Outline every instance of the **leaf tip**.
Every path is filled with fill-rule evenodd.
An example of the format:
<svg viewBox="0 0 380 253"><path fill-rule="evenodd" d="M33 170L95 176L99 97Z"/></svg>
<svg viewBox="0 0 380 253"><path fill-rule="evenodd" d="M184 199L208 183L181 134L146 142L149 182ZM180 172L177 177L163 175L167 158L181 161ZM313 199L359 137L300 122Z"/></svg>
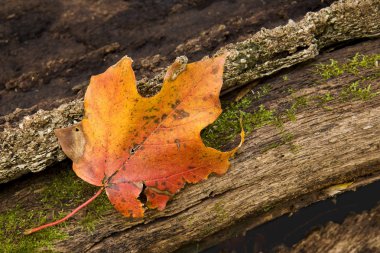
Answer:
<svg viewBox="0 0 380 253"><path fill-rule="evenodd" d="M117 63L113 65L114 67L118 65L120 63L127 62L132 64L133 62L132 58L130 58L130 57L126 55L122 57Z"/></svg>

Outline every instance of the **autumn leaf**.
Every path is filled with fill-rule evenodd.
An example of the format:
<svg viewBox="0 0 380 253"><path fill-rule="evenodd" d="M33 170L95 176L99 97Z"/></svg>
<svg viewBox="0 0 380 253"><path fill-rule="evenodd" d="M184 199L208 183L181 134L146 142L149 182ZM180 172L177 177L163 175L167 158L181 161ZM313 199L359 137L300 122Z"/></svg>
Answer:
<svg viewBox="0 0 380 253"><path fill-rule="evenodd" d="M228 152L223 152L205 146L200 136L201 130L216 120L222 110L219 101L225 57L222 56L185 65L177 61L168 68L161 91L153 97L143 97L138 92L131 59L126 57L103 73L92 77L84 99L84 118L80 123L67 128L54 130L64 151L73 161L73 169L78 176L88 183L102 187L94 198L104 189L114 207L125 216L136 218L143 217L144 213L143 204L138 198L145 186L146 207L163 210L170 198L188 183L196 183L207 178L211 173L222 174L226 172L229 166L229 158L237 151L238 147Z"/></svg>

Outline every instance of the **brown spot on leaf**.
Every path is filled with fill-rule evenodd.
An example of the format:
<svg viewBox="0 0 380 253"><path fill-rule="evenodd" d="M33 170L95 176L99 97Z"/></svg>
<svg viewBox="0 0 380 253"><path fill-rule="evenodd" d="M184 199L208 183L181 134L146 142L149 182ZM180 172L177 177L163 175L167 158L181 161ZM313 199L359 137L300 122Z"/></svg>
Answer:
<svg viewBox="0 0 380 253"><path fill-rule="evenodd" d="M184 110L182 109L178 109L180 110L175 110L175 114L173 116L174 119L182 119L190 116L190 114Z"/></svg>
<svg viewBox="0 0 380 253"><path fill-rule="evenodd" d="M147 120L155 118L157 116L152 115L154 116L143 116L143 120Z"/></svg>
<svg viewBox="0 0 380 253"><path fill-rule="evenodd" d="M215 75L217 74L219 69L218 66L213 66L212 70L212 74Z"/></svg>
<svg viewBox="0 0 380 253"><path fill-rule="evenodd" d="M179 139L175 139L174 143L175 142L177 146L178 151L180 148L180 140Z"/></svg>

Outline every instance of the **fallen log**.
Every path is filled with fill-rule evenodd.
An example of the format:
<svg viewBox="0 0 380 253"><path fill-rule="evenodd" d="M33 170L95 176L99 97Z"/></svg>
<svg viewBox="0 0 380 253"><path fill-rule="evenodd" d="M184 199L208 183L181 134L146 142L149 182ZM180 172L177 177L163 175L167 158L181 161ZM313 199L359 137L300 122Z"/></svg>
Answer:
<svg viewBox="0 0 380 253"><path fill-rule="evenodd" d="M309 13L298 23L290 22L286 25L270 30L264 29L245 41L228 46L220 50L218 54L228 52L229 54L225 67L223 91L226 92L265 76L272 74L280 70L314 58L322 48L332 46L338 42L378 36L380 32L379 18L380 8L378 1L369 0L363 1L348 0L334 3L332 6L315 13ZM5 116L0 120L5 122L1 127L0 137L2 141L0 145L0 183L7 182L29 172L39 172L55 162L66 159L59 147L52 130L73 124L81 119L83 108L81 99L69 102L62 100L62 105L58 108L48 111L41 110L34 114L25 116L21 121L16 120L20 114L25 114L25 110L19 110ZM140 82L138 85L143 95L153 95L159 88L163 74L159 74L149 82L145 83Z"/></svg>
<svg viewBox="0 0 380 253"><path fill-rule="evenodd" d="M244 146L232 161L232 166L225 176L218 177L212 176L208 180L196 185L189 185L173 198L164 212L148 210L144 219L129 221L112 209L101 213L96 219L93 229L87 230L77 221L73 221L52 231L66 234L64 238L52 240L48 248L58 252L169 252L178 250L192 242L198 251L211 245L202 243L204 238L213 243L224 238L217 232L248 218L254 221L253 227L286 213L293 212L309 204L372 182L380 178L380 158L379 154L380 128L379 74L378 61L380 39L363 42L321 55L316 61L308 63L266 79L265 84L271 87L269 92L259 98L253 94L252 105L248 110L253 115L264 107L278 115L279 119L273 118L270 124L256 128L249 134ZM0 212L5 212L17 205L22 208L23 216L30 210L40 210L48 213L58 207L40 207L40 200L32 198L53 187L49 181L41 179L35 181L26 179L24 186L8 186L0 195L2 205ZM53 190L51 202L66 182L62 181ZM356 68L355 64L364 60L373 62L366 67ZM330 71L343 66L354 68L343 73ZM346 61L346 65L332 65L328 61L329 57L340 62ZM255 95L266 86L262 83L253 89ZM376 57L366 58L355 56L357 52ZM86 217L87 209L78 216L78 221ZM327 74L333 74L330 78L323 78ZM316 67L317 63L327 63ZM358 80L363 86L357 86Z"/></svg>
<svg viewBox="0 0 380 253"><path fill-rule="evenodd" d="M208 180L196 185L187 185L170 203L164 212L148 211L144 219L129 221L112 209L104 211L97 217L92 229L87 230L77 221L72 221L51 231L65 236L52 238L47 246L38 244L39 248L60 252L172 252L192 243L198 251L211 245L202 242L207 237L214 243L221 239L219 232L247 218L254 220L256 226L283 214L293 212L309 204L378 180L380 176L379 135L380 115L378 58L380 39L374 39L350 44L340 49L313 56L305 63L266 78L256 83L252 89L253 95L243 98L250 101L250 106L244 110L252 116L261 111L270 114L270 120L257 127L253 127L244 146L232 161L232 165L227 174L221 177L213 176ZM23 152L36 155L29 161L17 153L6 153L6 158L12 161L15 168L18 160L27 170L34 168L44 169L49 164L64 159L51 132L53 128L71 124L81 118L82 104L73 100L52 111L42 111L19 122L17 127L12 123L5 127L1 137L5 140L1 149L15 152L23 147ZM67 212L71 205L66 206L68 200L49 207L40 205L42 200L34 197L49 190L53 185L42 177L20 179L22 187L12 183L4 184L0 192L0 213L9 219L3 224L9 224L10 210L16 209L25 216L30 212L42 212L46 215L51 210ZM265 68L271 63L270 58L251 69L258 69L259 77L281 69L275 63L272 71ZM18 234L30 224L22 224L13 233L5 229L6 234L19 236L20 245L24 240L38 240L39 236L23 238ZM228 90L258 78L247 79L243 71L242 78L229 79L233 85L224 89ZM347 7L353 4L369 4L370 2L343 1L333 5L331 9ZM371 22L367 22L363 31L371 31L363 37L377 35L371 29L365 30ZM63 187L63 180L54 190L53 199ZM344 67L333 62L327 62L330 58L347 63ZM90 212L90 207L79 215L78 221ZM233 49L230 49L232 59L244 64L238 57L234 58ZM226 74L237 69L228 64ZM7 181L23 173L9 174ZM376 18L379 12L369 13L368 17ZM358 53L375 57L366 58L354 55ZM153 84L147 89L146 94L155 89ZM54 212L46 218L54 219ZM272 55L274 63L279 59ZM372 4L380 8L375 0ZM278 38L272 34L267 38ZM271 91L263 93L269 86ZM361 37L356 34L350 39ZM25 218L27 222L35 222L30 219ZM288 61L295 60L290 55ZM353 12L361 8L352 8ZM291 23L284 27L296 25ZM19 143L12 147L11 143Z"/></svg>
<svg viewBox="0 0 380 253"><path fill-rule="evenodd" d="M72 227L67 231L75 236L68 241L59 242L56 249L72 251L79 247L93 253L112 248L114 252L130 251L135 252L165 252L177 249L191 241L198 241L238 222L248 216L253 217L258 225L282 214L295 211L299 208L316 201L379 179L380 171L379 140L379 125L380 101L375 98L366 102L337 100L326 107L315 105L307 106L296 114L296 120L285 122L280 129L274 125L260 128L250 135L240 152L232 162L231 168L225 176L213 177L199 185L191 185L176 196L164 213L150 212L144 220L117 226L120 221L113 214L103 218L90 241L78 228ZM276 82L282 83L278 87L273 79L266 82L272 87L271 100L262 101L270 108L281 108L287 99L284 82L291 82L297 86L292 88L298 92L287 95L299 97L325 95L327 91L337 97L343 91L345 86L353 83L356 78L351 79L347 76L319 83L318 74L312 74L313 63L287 74L288 81L278 81L282 79L279 75ZM370 48L378 48L379 41L373 41L366 45ZM373 88L377 90L379 79L375 79ZM355 50L364 50L364 46L357 45ZM196 248L203 249L200 243ZM328 54L335 59L334 54ZM378 73L378 67L374 71Z"/></svg>

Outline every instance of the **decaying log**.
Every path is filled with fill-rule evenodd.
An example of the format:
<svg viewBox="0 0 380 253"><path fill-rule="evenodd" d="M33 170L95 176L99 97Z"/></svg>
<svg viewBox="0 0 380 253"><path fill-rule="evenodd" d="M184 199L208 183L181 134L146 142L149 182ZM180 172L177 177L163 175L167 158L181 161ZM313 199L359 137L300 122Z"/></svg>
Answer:
<svg viewBox="0 0 380 253"><path fill-rule="evenodd" d="M304 19L297 23L290 21L287 25L270 30L264 29L245 41L221 49L218 54L229 52L229 54L225 68L223 92L225 92L277 71L314 58L322 48L328 47L340 42L362 38L375 37L380 34L380 3L375 0L342 0L318 12L307 14ZM0 127L4 129L0 134L0 146L1 150L0 163L0 183L7 182L29 172L37 172L42 170L52 163L63 160L65 157L58 147L57 141L53 134L53 129L70 125L81 119L82 111L82 99L63 103L60 107L50 111L40 111L35 114L27 116L17 123L11 120L16 117L17 112L4 117L5 124ZM145 84L140 83L139 87L144 95L151 95L159 89L159 84L162 74Z"/></svg>
<svg viewBox="0 0 380 253"><path fill-rule="evenodd" d="M360 52L364 54L379 53L380 39L363 42L337 50L318 57L317 61L311 62L287 72L285 78L281 75L274 76L264 82L272 88L266 99L259 101L269 108L281 110L284 105L298 97L309 96L310 104L296 114L296 120L285 121L281 127L272 125L259 128L249 135L241 150L232 161L232 166L226 174L220 177L212 176L207 180L195 185L188 185L171 200L163 212L148 210L144 219L130 221L115 211L111 211L102 215L97 222L93 231L89 232L76 223L70 223L65 227L59 228L70 236L63 240L53 242L52 249L56 252L170 252L178 250L192 242L194 246L190 252L203 249L211 245L202 243L203 238L214 238L214 242L218 241L219 232L244 219L252 219L251 226L256 226L283 214L296 211L300 208L316 201L325 199L341 192L354 189L380 179L380 101L377 96L369 100L353 99L346 100L339 97L343 89L359 79L357 75L346 74L325 80L315 71L315 63L327 62L330 57L341 61ZM33 194L35 188L31 185L22 189L23 194L19 193L0 195L2 203L18 202L22 206L22 202L29 201L28 194ZM379 68L362 69L364 76L371 76L370 85L375 92L380 88ZM336 98L325 106L318 104L318 96L322 96L328 92Z"/></svg>
<svg viewBox="0 0 380 253"><path fill-rule="evenodd" d="M306 238L289 249L285 247L278 249L277 253L296 253L301 252L324 253L366 252L371 253L380 252L380 238L379 234L380 222L380 204L378 206L367 212L350 216L342 224L338 224L331 222L317 231L315 231Z"/></svg>
<svg viewBox="0 0 380 253"><path fill-rule="evenodd" d="M297 115L297 121L284 123L282 131L274 126L260 128L248 137L240 152L232 162L232 166L228 173L221 177L213 177L200 184L188 186L178 194L163 213L149 212L145 220L124 224L119 215L111 214L101 221L91 239L76 227L68 228L69 233L75 236L69 240L57 243L56 250L71 251L79 248L93 252L97 252L110 249L114 252L168 252L179 248L191 241L198 241L217 232L250 215L260 224L286 212L294 211L307 204L335 194L341 190L333 185L348 182L355 182L344 190L353 189L358 186L379 178L380 172L380 100L376 98L366 102L359 101L339 102L329 105L329 109L318 107L307 108ZM348 84L356 80L346 77L323 82L318 85L318 75L312 74L313 63L305 67L297 69L287 74L290 81L298 84L296 95L312 95L325 90L334 93L341 89L343 84ZM272 101L265 101L271 109L277 106L286 98L283 82L278 87L275 80L266 82L273 87ZM269 149L273 143L281 142L284 131L292 135L291 143ZM370 48L378 48L379 40L366 44ZM378 78L373 82L379 84Z"/></svg>

